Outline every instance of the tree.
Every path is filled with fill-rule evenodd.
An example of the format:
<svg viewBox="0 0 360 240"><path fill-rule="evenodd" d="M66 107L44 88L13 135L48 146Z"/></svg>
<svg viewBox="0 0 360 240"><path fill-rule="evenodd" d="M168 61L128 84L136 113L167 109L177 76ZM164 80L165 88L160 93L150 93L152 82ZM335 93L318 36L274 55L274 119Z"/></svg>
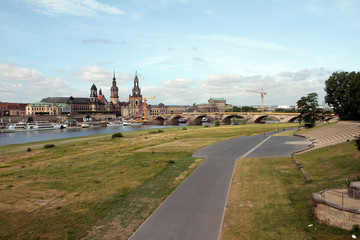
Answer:
<svg viewBox="0 0 360 240"><path fill-rule="evenodd" d="M325 88L326 94L325 98L325 102L334 108L334 113L338 115L341 120L360 120L360 72L334 72L325 83L326 87Z"/></svg>
<svg viewBox="0 0 360 240"><path fill-rule="evenodd" d="M300 112L299 119L300 124L302 121L305 122L305 126L309 127L313 127L315 125L316 121L323 120L323 116L321 114L321 109L317 107L319 107L317 98L319 96L315 93L311 93L304 97L303 97L299 100L297 102L298 111Z"/></svg>

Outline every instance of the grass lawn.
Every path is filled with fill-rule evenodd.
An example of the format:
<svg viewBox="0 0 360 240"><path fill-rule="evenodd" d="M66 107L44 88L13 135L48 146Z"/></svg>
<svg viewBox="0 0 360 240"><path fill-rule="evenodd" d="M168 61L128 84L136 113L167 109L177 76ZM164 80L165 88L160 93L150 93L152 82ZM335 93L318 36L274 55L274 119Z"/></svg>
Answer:
<svg viewBox="0 0 360 240"><path fill-rule="evenodd" d="M170 193L200 164L201 160L191 157L192 153L205 146L228 138L251 135L274 130L277 126L281 129L297 126L297 124L262 124L213 127L187 127L167 128L154 134L148 130L125 133L123 138L111 139L111 134L16 145L0 146L0 239L81 239L127 239ZM55 144L53 148L42 148L46 144Z"/></svg>
<svg viewBox="0 0 360 240"><path fill-rule="evenodd" d="M353 141L308 152L296 156L298 160L303 166L308 175L312 179L312 183L305 183L304 177L297 168L292 158L247 158L238 160L232 184L224 221L221 240L239 239L351 239L352 233L338 228L316 223L312 215L312 204L311 193L321 191L317 182L332 178L355 178L360 176L360 152L356 148Z"/></svg>

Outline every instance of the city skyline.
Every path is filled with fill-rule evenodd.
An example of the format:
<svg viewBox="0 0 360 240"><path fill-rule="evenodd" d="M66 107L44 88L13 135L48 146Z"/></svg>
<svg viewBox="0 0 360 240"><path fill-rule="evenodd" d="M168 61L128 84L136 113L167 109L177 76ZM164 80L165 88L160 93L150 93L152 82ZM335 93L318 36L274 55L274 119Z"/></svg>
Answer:
<svg viewBox="0 0 360 240"><path fill-rule="evenodd" d="M316 92L319 96L319 104L323 102L325 82L334 71L359 71L360 33L360 2L351 0L285 1L281 0L231 1L222 2L194 0L125 1L67 0L19 0L0 2L0 28L3 34L0 42L0 102L35 102L47 97L89 97L89 89L94 82L109 101L112 77L115 69L120 98L126 98L131 91L134 75L137 70L143 96L157 96L150 104L162 103L179 105L205 102L210 98L225 98L231 105L260 105L260 95L245 90L266 91L265 105L295 105L296 101L310 92Z"/></svg>

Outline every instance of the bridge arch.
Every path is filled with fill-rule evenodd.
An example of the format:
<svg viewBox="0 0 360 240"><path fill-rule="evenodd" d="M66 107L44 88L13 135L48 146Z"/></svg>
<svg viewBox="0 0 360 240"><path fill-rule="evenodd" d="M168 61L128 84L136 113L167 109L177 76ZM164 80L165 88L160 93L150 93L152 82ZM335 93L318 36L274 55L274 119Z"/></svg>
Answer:
<svg viewBox="0 0 360 240"><path fill-rule="evenodd" d="M166 125L179 125L179 119L183 117L180 115L173 115L175 116L170 116L166 121Z"/></svg>
<svg viewBox="0 0 360 240"><path fill-rule="evenodd" d="M249 119L247 119L243 116L240 114L230 114L232 115L228 115L224 116L224 117L221 121L220 123L223 125L230 125L232 123L231 120L232 118L239 117L242 119L247 121Z"/></svg>
<svg viewBox="0 0 360 240"><path fill-rule="evenodd" d="M188 125L202 125L202 119L207 116L206 114L202 114L200 115L192 116L192 117L188 119L187 124Z"/></svg>
<svg viewBox="0 0 360 240"><path fill-rule="evenodd" d="M263 121L266 116L267 118L267 115L261 115L263 116L259 116L254 119L254 123L265 123Z"/></svg>
<svg viewBox="0 0 360 240"><path fill-rule="evenodd" d="M155 125L163 125L165 120L166 119L161 116L157 116L153 121Z"/></svg>
<svg viewBox="0 0 360 240"><path fill-rule="evenodd" d="M298 116L294 117L293 117L288 120L288 123L292 123L299 118L298 117Z"/></svg>

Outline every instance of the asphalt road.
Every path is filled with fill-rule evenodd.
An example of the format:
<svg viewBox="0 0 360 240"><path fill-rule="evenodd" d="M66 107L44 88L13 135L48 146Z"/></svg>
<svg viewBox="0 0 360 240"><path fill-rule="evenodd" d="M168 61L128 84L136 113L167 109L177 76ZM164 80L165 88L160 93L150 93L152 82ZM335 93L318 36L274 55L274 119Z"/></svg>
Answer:
<svg viewBox="0 0 360 240"><path fill-rule="evenodd" d="M219 239L225 207L233 173L237 159L241 157L286 157L297 151L307 147L310 143L300 138L285 136L272 136L270 132L267 136L261 135L231 139L208 146L200 150L193 154L193 157L206 158L204 162L180 185L141 226L133 235L129 240L215 240Z"/></svg>

